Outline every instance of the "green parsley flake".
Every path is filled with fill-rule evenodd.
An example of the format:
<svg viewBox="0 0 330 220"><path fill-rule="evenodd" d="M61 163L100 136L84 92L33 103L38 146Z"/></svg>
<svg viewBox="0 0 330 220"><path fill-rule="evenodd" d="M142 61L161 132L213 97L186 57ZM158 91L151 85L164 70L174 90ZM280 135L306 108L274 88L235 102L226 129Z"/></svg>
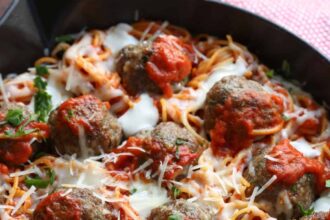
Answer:
<svg viewBox="0 0 330 220"><path fill-rule="evenodd" d="M38 90L36 94L35 95L35 103L34 108L35 106L35 112L38 116L38 120L44 122L46 122L48 115L52 108L51 97L46 91L47 84L46 82L42 80L42 78L38 76L38 77L35 78L34 83L35 86Z"/></svg>
<svg viewBox="0 0 330 220"><path fill-rule="evenodd" d="M36 74L39 76L45 76L49 74L48 68L45 66L41 65L37 65L36 67L35 65L36 70Z"/></svg>
<svg viewBox="0 0 330 220"><path fill-rule="evenodd" d="M314 208L313 207L311 208L306 209L306 211L299 203L298 206L300 210L302 215L304 216L308 216L314 213Z"/></svg>
<svg viewBox="0 0 330 220"><path fill-rule="evenodd" d="M49 185L53 185L53 184L55 180L55 172L51 169L50 168L47 172L47 175L48 179L42 179L38 176L31 178L32 177L27 177L25 178L25 182L26 186L31 187L31 186L35 186L37 188L45 188Z"/></svg>
<svg viewBox="0 0 330 220"><path fill-rule="evenodd" d="M266 72L266 76L269 78L273 78L274 74L275 74L274 70L270 70Z"/></svg>
<svg viewBox="0 0 330 220"><path fill-rule="evenodd" d="M181 193L180 189L176 188L178 187L173 186L171 190L172 190L173 194L173 197L176 199Z"/></svg>
<svg viewBox="0 0 330 220"><path fill-rule="evenodd" d="M6 115L5 119L7 122L8 123L16 127L17 126L21 124L24 119L23 113L22 109L9 109Z"/></svg>
<svg viewBox="0 0 330 220"><path fill-rule="evenodd" d="M168 219L169 220L182 220L182 219L179 215L175 214L173 214L169 216Z"/></svg>

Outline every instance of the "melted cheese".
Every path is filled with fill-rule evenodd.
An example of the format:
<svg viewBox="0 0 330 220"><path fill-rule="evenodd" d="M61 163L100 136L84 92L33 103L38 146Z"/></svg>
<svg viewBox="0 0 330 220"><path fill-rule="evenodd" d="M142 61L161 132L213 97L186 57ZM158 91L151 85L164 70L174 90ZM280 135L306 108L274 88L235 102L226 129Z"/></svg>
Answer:
<svg viewBox="0 0 330 220"><path fill-rule="evenodd" d="M313 145L312 145L303 138L300 138L294 141L291 141L290 143L293 147L299 151L306 157L311 157L309 158L317 157L321 155L320 149L313 147Z"/></svg>
<svg viewBox="0 0 330 220"><path fill-rule="evenodd" d="M192 99L186 100L181 100L176 98L172 98L168 100L169 103L178 106L182 111L187 109L192 110L197 110L201 108L206 100L206 96L209 90L219 81L225 76L234 75L242 76L246 72L247 68L247 64L242 57L238 57L235 63L231 62L227 63L222 63L221 65L215 66L211 73L209 75L207 79L200 83L199 88L195 90L191 88L186 88L192 96Z"/></svg>
<svg viewBox="0 0 330 220"><path fill-rule="evenodd" d="M142 94L138 102L134 104L134 106L118 119L118 121L121 125L123 129L126 136L129 136L133 135L142 130L146 130L151 129L156 125L159 119L159 114L158 110L155 105L154 106L153 99L147 94Z"/></svg>
<svg viewBox="0 0 330 220"><path fill-rule="evenodd" d="M170 200L167 196L167 191L153 183L148 183L148 184L138 181L131 183L132 188L136 189L136 192L129 196L129 201L131 205L139 214L142 219L146 219L150 213L152 209L162 205Z"/></svg>
<svg viewBox="0 0 330 220"><path fill-rule="evenodd" d="M128 33L132 30L131 26L127 24L121 23L109 29L106 33L105 42L104 41L105 46L106 46L111 49L112 53L115 54L124 47L128 45L136 45L138 42L136 38L135 38L131 35Z"/></svg>
<svg viewBox="0 0 330 220"><path fill-rule="evenodd" d="M59 71L57 70L48 69L50 73L48 79L48 84L46 89L47 93L51 95L52 109L54 109L56 108L62 103L66 100L71 97L71 94L66 91L64 87L58 80L58 75Z"/></svg>
<svg viewBox="0 0 330 220"><path fill-rule="evenodd" d="M328 212L330 209L330 190L329 190L325 192L324 192L319 199L318 199L311 205L314 207L314 211L317 212Z"/></svg>

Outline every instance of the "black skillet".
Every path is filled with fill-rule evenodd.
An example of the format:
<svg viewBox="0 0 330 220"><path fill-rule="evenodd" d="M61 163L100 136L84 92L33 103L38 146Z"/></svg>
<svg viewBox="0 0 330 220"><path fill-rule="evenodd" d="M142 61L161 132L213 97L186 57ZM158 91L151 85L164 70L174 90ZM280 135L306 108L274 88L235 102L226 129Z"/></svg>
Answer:
<svg viewBox="0 0 330 220"><path fill-rule="evenodd" d="M290 63L292 73L290 77L303 83L304 89L310 92L320 102L324 101L330 105L330 62L315 49L294 35L272 23L264 19L240 9L224 4L212 1L197 0L80 0L17 0L18 2L7 19L0 27L0 72L5 73L22 71L33 64L33 60L42 55L44 47L51 47L55 36L80 31L83 27L92 28L106 28L120 22L134 22L135 18L157 20L166 20L174 24L185 27L193 33L208 33L223 38L227 34L231 34L235 40L247 46L249 50L258 56L261 61L272 68L276 69L280 67L284 59Z"/></svg>

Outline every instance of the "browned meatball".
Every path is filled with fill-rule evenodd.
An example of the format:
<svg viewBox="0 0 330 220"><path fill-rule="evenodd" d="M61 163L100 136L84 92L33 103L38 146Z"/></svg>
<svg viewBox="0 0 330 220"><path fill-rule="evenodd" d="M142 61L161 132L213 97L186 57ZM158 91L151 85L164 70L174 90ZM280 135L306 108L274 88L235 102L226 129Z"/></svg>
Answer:
<svg viewBox="0 0 330 220"><path fill-rule="evenodd" d="M152 53L151 45L146 43L135 45L130 45L122 49L119 53L117 58L116 69L120 75L122 80L123 85L129 94L136 95L142 92L146 91L152 93L160 93L161 91L159 87L150 79L145 69L145 65Z"/></svg>
<svg viewBox="0 0 330 220"><path fill-rule="evenodd" d="M156 126L155 130L149 131L144 131L139 133L135 136L129 138L124 146L115 150L116 153L131 153L133 156L127 156L125 160L123 157L114 164L113 163L110 169L124 169L128 168L134 170L138 168L144 162L151 159L152 163L149 168L155 173L159 172L160 165L165 163L167 161L166 169L163 177L168 180L171 179L178 179L185 176L188 170L188 167L196 162L202 151L203 147L195 137L186 129L173 122L163 122ZM143 150L135 150L136 145Z"/></svg>
<svg viewBox="0 0 330 220"><path fill-rule="evenodd" d="M223 153L237 153L238 151L251 145L255 137L259 135L263 136L265 133L259 134L254 131L271 128L280 126L283 122L282 115L282 100L276 96L267 93L260 84L254 81L245 79L244 77L234 76L227 76L215 84L208 93L205 105L204 127L211 137L213 150Z"/></svg>
<svg viewBox="0 0 330 220"><path fill-rule="evenodd" d="M110 113L108 108L109 106L106 102L102 102L94 96L87 95L69 99L63 103L55 110L51 114L49 118L49 123L51 127L51 141L54 149L62 154L76 154L81 155L86 154L86 147L89 154L97 154L101 151L108 152L113 148L119 145L122 137L122 130L116 118Z"/></svg>
<svg viewBox="0 0 330 220"><path fill-rule="evenodd" d="M190 203L185 200L181 199L169 202L163 205L152 210L151 213L147 219L150 220L160 220L177 219L202 220L211 220L212 218L211 209L207 206L203 204L194 202L195 203Z"/></svg>
<svg viewBox="0 0 330 220"><path fill-rule="evenodd" d="M50 195L40 202L33 213L33 220L104 220L109 219L109 211L108 207L102 204L102 201L93 195L92 191L88 189L79 189L75 188L65 196L66 191L67 190L63 189L58 190Z"/></svg>
<svg viewBox="0 0 330 220"><path fill-rule="evenodd" d="M314 200L315 198L315 183L314 176L310 174L304 174L294 185L287 185L280 182L275 182L261 194L257 196L255 201L259 204L261 208L268 212L272 216L280 219L297 218L301 216L301 208L308 209ZM255 187L261 187L273 176L268 171L266 167L266 160L265 156L271 151L271 147L257 146L253 146L252 159L249 164L243 175L251 185L248 190L250 194ZM286 216L287 213L290 216Z"/></svg>
<svg viewBox="0 0 330 220"><path fill-rule="evenodd" d="M300 220L330 220L330 211L326 212L318 212L308 216L303 216L305 217L300 218Z"/></svg>

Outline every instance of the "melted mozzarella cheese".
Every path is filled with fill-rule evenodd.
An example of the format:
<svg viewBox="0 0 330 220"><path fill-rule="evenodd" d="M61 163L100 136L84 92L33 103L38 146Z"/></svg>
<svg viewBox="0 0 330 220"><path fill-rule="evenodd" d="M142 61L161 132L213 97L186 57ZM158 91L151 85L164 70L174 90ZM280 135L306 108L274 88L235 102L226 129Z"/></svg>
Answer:
<svg viewBox="0 0 330 220"><path fill-rule="evenodd" d="M329 190L325 192L324 192L319 199L318 199L313 203L312 207L314 207L314 211L317 212L328 212L330 209L330 191Z"/></svg>
<svg viewBox="0 0 330 220"><path fill-rule="evenodd" d="M299 138L299 139L290 142L291 145L300 152L306 157L311 157L309 158L317 157L321 155L320 149L315 148L308 142L303 138Z"/></svg>
<svg viewBox="0 0 330 220"><path fill-rule="evenodd" d="M216 66L213 70L209 75L207 79L202 82L197 90L190 88L187 89L191 95L193 99L186 100L182 100L175 98L171 98L167 101L171 104L173 104L183 110L187 109L192 110L197 110L201 108L206 100L206 96L209 90L219 81L225 76L234 75L242 76L246 72L247 68L247 64L243 58L239 57L234 64L233 62L227 63L223 63L220 65Z"/></svg>
<svg viewBox="0 0 330 220"><path fill-rule="evenodd" d="M158 110L155 105L154 106L153 99L147 94L142 94L138 102L134 104L134 106L118 119L118 120L122 127L126 136L129 136L133 135L142 130L146 130L151 129L156 125L159 119L159 114Z"/></svg>
<svg viewBox="0 0 330 220"><path fill-rule="evenodd" d="M75 187L88 188L94 188L94 189L99 187L103 184L101 180L107 178L107 171L103 168L101 163L93 161L88 161L80 162L73 159L68 161L60 158L56 159L56 160L53 168L56 174L57 178L57 186L66 186L70 187L71 186Z"/></svg>
<svg viewBox="0 0 330 220"><path fill-rule="evenodd" d="M59 70L49 70L50 74L49 75L47 88L46 89L47 93L51 95L52 109L54 109L58 107L59 105L70 97L70 94L65 90L63 85L57 80Z"/></svg>
<svg viewBox="0 0 330 220"><path fill-rule="evenodd" d="M152 209L162 205L170 200L167 196L167 191L153 183L148 183L148 184L138 181L132 183L131 187L137 190L136 191L136 192L129 196L129 201L131 205L139 214L139 215L142 219L146 219L150 213Z"/></svg>
<svg viewBox="0 0 330 220"><path fill-rule="evenodd" d="M104 41L105 46L106 46L111 49L112 53L115 54L124 47L128 45L136 45L138 42L138 40L128 33L132 30L131 26L127 24L121 23L109 29L106 33L105 42Z"/></svg>

